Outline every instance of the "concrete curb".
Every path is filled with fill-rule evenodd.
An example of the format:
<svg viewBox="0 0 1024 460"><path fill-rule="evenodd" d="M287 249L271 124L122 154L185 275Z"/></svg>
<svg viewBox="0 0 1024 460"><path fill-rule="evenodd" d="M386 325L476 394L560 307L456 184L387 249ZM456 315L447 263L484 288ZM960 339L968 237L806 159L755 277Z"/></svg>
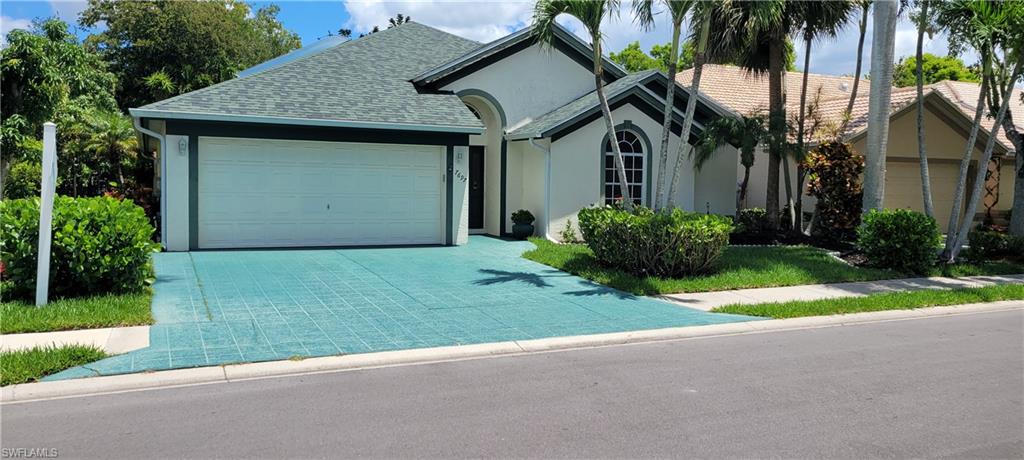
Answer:
<svg viewBox="0 0 1024 460"><path fill-rule="evenodd" d="M217 366L23 384L0 388L0 402L9 403L94 395L193 385L231 382L276 377L460 360L585 348L779 331L784 331L990 312L1024 310L1024 301L1001 301L997 302L951 306L775 320L768 320L578 336L406 350L291 360Z"/></svg>

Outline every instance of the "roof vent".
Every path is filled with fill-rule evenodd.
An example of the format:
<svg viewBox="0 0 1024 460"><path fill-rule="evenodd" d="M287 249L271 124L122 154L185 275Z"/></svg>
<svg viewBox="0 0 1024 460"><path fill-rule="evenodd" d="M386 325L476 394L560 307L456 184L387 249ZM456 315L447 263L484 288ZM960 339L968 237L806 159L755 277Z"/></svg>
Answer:
<svg viewBox="0 0 1024 460"><path fill-rule="evenodd" d="M839 86L840 90L847 92L849 91L849 86L847 82L841 82Z"/></svg>

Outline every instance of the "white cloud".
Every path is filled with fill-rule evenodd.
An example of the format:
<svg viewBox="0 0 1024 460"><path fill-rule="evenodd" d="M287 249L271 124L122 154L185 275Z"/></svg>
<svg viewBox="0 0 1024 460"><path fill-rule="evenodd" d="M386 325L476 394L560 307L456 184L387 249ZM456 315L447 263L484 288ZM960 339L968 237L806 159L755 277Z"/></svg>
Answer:
<svg viewBox="0 0 1024 460"><path fill-rule="evenodd" d="M30 19L14 18L7 16L0 16L0 46L7 46L6 37L9 32L15 29L29 29L32 22Z"/></svg>
<svg viewBox="0 0 1024 460"><path fill-rule="evenodd" d="M88 4L86 0L50 0L49 3L54 15L71 24L77 24L79 14L87 8Z"/></svg>
<svg viewBox="0 0 1024 460"><path fill-rule="evenodd" d="M384 29L388 24L388 19L400 12L416 21L467 38L483 42L488 42L506 35L528 24L532 17L533 1L489 1L433 0L374 1L356 0L345 0L345 7L350 17L345 25L357 33L365 33L377 25Z"/></svg>

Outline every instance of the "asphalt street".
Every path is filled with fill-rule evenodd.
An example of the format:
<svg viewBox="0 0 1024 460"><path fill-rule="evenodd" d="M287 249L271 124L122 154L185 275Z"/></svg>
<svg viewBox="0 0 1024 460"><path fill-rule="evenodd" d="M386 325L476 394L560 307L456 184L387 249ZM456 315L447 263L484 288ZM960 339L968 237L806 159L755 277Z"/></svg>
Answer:
<svg viewBox="0 0 1024 460"><path fill-rule="evenodd" d="M1024 312L1019 310L813 329L697 339L258 380L4 405L0 409L0 441L7 455L17 448L55 449L61 458L312 457L736 457L865 458L874 457L1023 458L1024 450Z"/></svg>

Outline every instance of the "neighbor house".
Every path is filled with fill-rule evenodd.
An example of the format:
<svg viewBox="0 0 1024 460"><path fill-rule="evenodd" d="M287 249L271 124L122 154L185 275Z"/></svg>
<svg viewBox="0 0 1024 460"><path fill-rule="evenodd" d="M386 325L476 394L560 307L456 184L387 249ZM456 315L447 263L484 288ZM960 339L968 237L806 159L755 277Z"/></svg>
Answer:
<svg viewBox="0 0 1024 460"><path fill-rule="evenodd" d="M938 223L944 231L950 214L961 161L971 128L980 89L978 83L944 81L924 87L926 145L933 202ZM923 207L917 135L916 87L893 88L890 107L890 125L888 137L884 205L888 208L905 208L921 211ZM742 115L768 114L768 79L730 65L705 65L700 90L703 97ZM1000 131L988 169L984 200L976 217L989 216L999 222L1012 206L1015 173L1013 144ZM821 132L840 126L847 108L853 85L853 77L808 74L807 108L816 112ZM841 135L862 155L865 151L870 81L861 79L849 121ZM764 147L759 146L745 207L764 207L766 194L767 160ZM785 78L787 117L794 121L798 114L802 72L787 72ZM973 182L978 161L993 126L993 120L986 118L978 135L968 176L969 184ZM1020 90L1015 90L1012 109L1017 116L1014 122L1024 130L1024 103L1020 98ZM676 81L689 88L692 77L692 68L679 73ZM804 211L813 211L814 199L804 199ZM818 138L811 136L807 140L812 147ZM784 190L780 190L780 203L785 204ZM790 172L795 179L795 164ZM815 122L807 120L808 127Z"/></svg>
<svg viewBox="0 0 1024 460"><path fill-rule="evenodd" d="M609 140L594 89L592 48L564 29L556 28L552 47L541 47L527 28L485 45L420 24L412 22L350 41L336 40L265 64L234 79L131 110L138 129L159 153L162 243L168 251L214 248L437 244L466 244L469 234L507 235L511 228L510 213L522 207L537 216L537 234L554 237L581 208L612 201L621 194L611 161ZM605 58L605 82L632 193L638 203L651 203L668 77L657 71L629 74ZM676 201L686 209L732 214L735 207L737 149L728 146L697 174L686 157ZM674 165L688 92L680 86L674 102L669 165ZM698 105L691 141L713 117L737 115L710 101Z"/></svg>

